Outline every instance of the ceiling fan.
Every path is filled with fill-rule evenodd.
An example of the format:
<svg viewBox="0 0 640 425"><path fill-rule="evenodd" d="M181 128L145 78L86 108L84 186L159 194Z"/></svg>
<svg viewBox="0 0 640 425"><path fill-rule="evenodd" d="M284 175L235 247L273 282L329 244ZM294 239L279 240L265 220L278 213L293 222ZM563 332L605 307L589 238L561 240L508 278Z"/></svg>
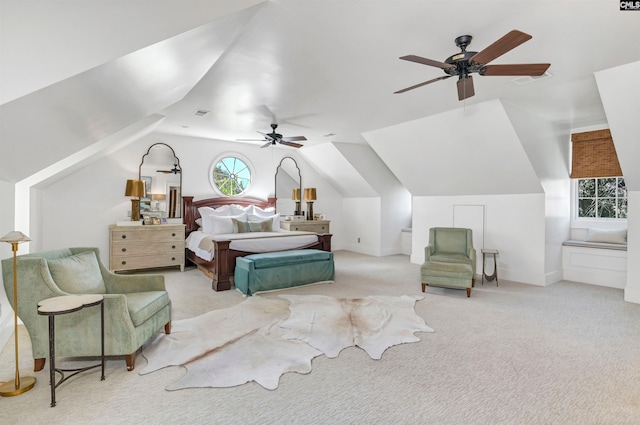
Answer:
<svg viewBox="0 0 640 425"><path fill-rule="evenodd" d="M156 170L156 172L169 174L170 173L176 174L181 173L181 169L179 167L178 169L178 164L174 164L174 168L173 168L170 170Z"/></svg>
<svg viewBox="0 0 640 425"><path fill-rule="evenodd" d="M271 124L272 132L270 133L265 133L257 131L264 136L264 139L236 139L239 141L264 141L268 142L261 146L263 148L273 145L277 145L275 144L278 143L296 148L302 147L304 145L297 143L293 142L299 141L303 141L308 140L303 136L295 136L287 137L275 132L279 124Z"/></svg>
<svg viewBox="0 0 640 425"><path fill-rule="evenodd" d="M458 75L457 87L459 102L474 95L474 87L471 73L477 73L483 76L539 76L545 73L551 64L518 64L488 65L488 63L532 38L532 36L517 30L513 30L480 52L466 51L473 37L469 35L463 35L456 38L455 43L462 51L449 57L443 62L433 60L414 55L401 56L400 59L414 62L443 69L446 75L394 92L394 94L402 93L438 81Z"/></svg>

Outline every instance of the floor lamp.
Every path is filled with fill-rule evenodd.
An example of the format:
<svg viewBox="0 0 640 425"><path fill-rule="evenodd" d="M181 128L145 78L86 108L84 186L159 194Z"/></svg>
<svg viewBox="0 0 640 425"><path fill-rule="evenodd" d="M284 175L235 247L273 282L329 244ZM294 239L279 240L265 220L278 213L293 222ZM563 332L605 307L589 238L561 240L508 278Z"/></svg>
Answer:
<svg viewBox="0 0 640 425"><path fill-rule="evenodd" d="M29 376L25 377L21 380L19 372L18 325L18 321L17 274L17 261L16 257L19 243L31 241L28 237L19 231L13 231L1 238L0 241L7 242L12 244L13 258L13 299L14 321L15 349L15 378L14 383L10 381L0 385L0 396L6 397L19 395L31 389L35 384L37 378Z"/></svg>

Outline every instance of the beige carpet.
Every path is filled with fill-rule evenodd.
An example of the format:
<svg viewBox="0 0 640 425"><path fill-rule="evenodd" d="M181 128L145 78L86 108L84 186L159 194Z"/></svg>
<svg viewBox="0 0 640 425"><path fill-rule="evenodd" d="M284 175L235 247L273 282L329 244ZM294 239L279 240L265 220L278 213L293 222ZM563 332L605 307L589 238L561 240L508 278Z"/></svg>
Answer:
<svg viewBox="0 0 640 425"><path fill-rule="evenodd" d="M623 290L566 282L544 288L501 280L498 288L493 282L477 286L468 300L464 291L429 288L424 299L416 303L416 311L435 331L417 342L389 348L378 362L357 347L345 348L335 360L321 355L313 360L313 372L307 375L291 373L282 376L278 390L268 391L255 383L229 388L206 388L167 392L163 386L181 378L185 371L170 367L146 376L127 371L122 358L108 361L105 381L99 381L99 370L80 374L58 387L56 408L49 408L48 370L34 373L38 380L34 389L18 397L0 398L0 424L162 424L510 424L640 424L640 305L623 302ZM410 264L407 256L371 257L338 250L336 254L336 283L313 285L262 295L273 298L283 294L314 294L350 298L372 295L420 295L419 265ZM183 319L240 303L244 299L238 291L212 292L210 282L196 270L167 271L167 283L174 306L174 320ZM0 380L13 379L13 338L0 354ZM32 362L25 328L20 329L22 375L31 373ZM138 356L136 369L146 366L145 358Z"/></svg>

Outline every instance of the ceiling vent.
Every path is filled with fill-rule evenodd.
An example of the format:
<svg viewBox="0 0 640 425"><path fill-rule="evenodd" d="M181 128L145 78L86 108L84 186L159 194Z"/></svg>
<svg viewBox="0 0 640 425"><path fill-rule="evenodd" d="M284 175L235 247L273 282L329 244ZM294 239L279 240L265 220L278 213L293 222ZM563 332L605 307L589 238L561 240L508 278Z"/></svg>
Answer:
<svg viewBox="0 0 640 425"><path fill-rule="evenodd" d="M207 115L210 111L199 109L194 112L195 117L196 116L201 117Z"/></svg>
<svg viewBox="0 0 640 425"><path fill-rule="evenodd" d="M542 75L538 76L524 76L511 80L514 84L521 85L527 84L532 82L538 80L550 77L552 76L552 74L548 72L546 72Z"/></svg>

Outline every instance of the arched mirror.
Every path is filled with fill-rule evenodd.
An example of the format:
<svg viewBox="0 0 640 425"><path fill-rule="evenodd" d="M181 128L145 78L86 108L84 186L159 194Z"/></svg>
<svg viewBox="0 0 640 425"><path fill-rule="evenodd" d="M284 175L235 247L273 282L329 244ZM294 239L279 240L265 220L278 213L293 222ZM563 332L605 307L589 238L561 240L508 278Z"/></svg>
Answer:
<svg viewBox="0 0 640 425"><path fill-rule="evenodd" d="M301 215L300 198L302 190L301 183L301 175L300 170L295 160L290 157L284 157L280 162L276 170L275 179L275 187L276 209L279 213L286 215ZM297 195L294 193L297 188ZM298 200L294 199L297 196Z"/></svg>
<svg viewBox="0 0 640 425"><path fill-rule="evenodd" d="M156 212L167 218L179 218L182 214L182 188L182 170L179 160L170 146L164 143L154 143L143 156L139 168L139 178L145 182L145 197L140 199L140 206L141 214L148 212Z"/></svg>

